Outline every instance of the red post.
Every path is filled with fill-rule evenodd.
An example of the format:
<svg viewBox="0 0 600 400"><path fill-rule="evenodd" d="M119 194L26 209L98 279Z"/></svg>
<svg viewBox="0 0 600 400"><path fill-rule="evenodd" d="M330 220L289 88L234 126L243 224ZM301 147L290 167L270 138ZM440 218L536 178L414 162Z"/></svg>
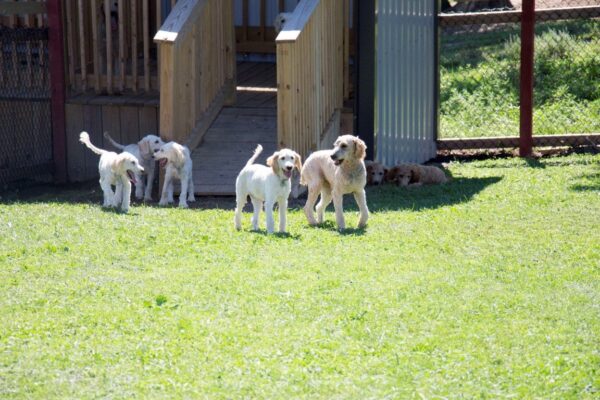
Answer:
<svg viewBox="0 0 600 400"><path fill-rule="evenodd" d="M520 82L520 157L528 157L532 155L533 140L532 136L533 126L533 93L534 71L534 56L535 0L523 0L522 5L521 34L521 59Z"/></svg>
<svg viewBox="0 0 600 400"><path fill-rule="evenodd" d="M50 78L51 90L51 114L52 124L54 171L54 178L56 183L65 183L67 179L66 138L65 105L64 56L64 49L61 0L47 0L46 4L47 8L49 31L49 47Z"/></svg>

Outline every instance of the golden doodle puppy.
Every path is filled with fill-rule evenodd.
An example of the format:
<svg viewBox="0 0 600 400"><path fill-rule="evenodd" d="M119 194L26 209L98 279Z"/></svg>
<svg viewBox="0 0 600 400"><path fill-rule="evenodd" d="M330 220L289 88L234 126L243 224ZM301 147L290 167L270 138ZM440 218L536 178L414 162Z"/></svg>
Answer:
<svg viewBox="0 0 600 400"><path fill-rule="evenodd" d="M420 186L424 184L442 184L447 182L448 178L442 169L432 166L426 166L415 164L400 164L393 167L387 172L386 177L387 182L395 183L399 186L408 187Z"/></svg>
<svg viewBox="0 0 600 400"><path fill-rule="evenodd" d="M364 162L366 147L365 143L357 137L352 135L344 135L337 138L333 150L323 150L312 153L306 160L301 172L301 184L308 186L308 195L304 210L310 226L323 222L324 210L333 199L338 230L345 230L345 221L343 213L343 195L352 193L360 211L359 228L365 227L368 221L369 213L366 200L365 187L367 181L366 168ZM320 194L320 200L316 207L317 219L314 214L314 206Z"/></svg>

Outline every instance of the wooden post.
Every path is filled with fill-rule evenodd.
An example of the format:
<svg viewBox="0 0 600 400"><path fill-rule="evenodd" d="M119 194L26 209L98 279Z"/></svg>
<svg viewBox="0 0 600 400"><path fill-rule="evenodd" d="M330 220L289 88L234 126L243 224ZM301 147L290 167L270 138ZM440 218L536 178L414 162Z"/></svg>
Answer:
<svg viewBox="0 0 600 400"><path fill-rule="evenodd" d="M374 138L375 122L375 110L374 106L375 86L375 0L362 0L354 2L354 15L357 15L357 25L355 29L357 33L357 41L355 99L355 114L356 118L355 125L355 134L361 137L367 146L367 159L374 159L374 152L375 142Z"/></svg>
<svg viewBox="0 0 600 400"><path fill-rule="evenodd" d="M54 178L56 183L65 183L67 179L66 138L65 111L65 84L64 49L62 19L61 0L48 0L46 4L47 8L49 31L49 56L51 88L51 110L53 151L54 167Z"/></svg>
<svg viewBox="0 0 600 400"><path fill-rule="evenodd" d="M520 147L519 152L521 157L528 157L532 155L532 150L533 140L532 136L533 124L533 92L534 68L535 4L535 0L524 0L522 4L521 37L520 98Z"/></svg>

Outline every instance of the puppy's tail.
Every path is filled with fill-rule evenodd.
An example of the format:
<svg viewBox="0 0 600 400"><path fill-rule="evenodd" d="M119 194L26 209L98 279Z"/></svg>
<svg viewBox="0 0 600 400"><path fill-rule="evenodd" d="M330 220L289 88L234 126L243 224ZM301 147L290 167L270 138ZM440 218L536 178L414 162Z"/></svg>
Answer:
<svg viewBox="0 0 600 400"><path fill-rule="evenodd" d="M80 138L79 140L95 153L99 155L102 155L107 152L106 150L100 149L93 145L90 140L89 135L87 132L83 131L80 134Z"/></svg>
<svg viewBox="0 0 600 400"><path fill-rule="evenodd" d="M252 165L255 161L256 159L261 153L263 149L263 148L259 143L256 148L252 157L247 161L246 166Z"/></svg>
<svg viewBox="0 0 600 400"><path fill-rule="evenodd" d="M109 134L106 130L104 133L104 137L110 142L112 146L118 149L123 150L125 149L125 146L116 142Z"/></svg>

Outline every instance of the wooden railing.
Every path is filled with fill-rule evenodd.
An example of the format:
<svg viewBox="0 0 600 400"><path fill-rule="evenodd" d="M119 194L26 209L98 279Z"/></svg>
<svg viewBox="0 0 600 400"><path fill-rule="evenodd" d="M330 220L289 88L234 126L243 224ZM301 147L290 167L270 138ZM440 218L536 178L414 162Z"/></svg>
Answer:
<svg viewBox="0 0 600 400"><path fill-rule="evenodd" d="M151 54L156 50L151 38L162 22L162 0L64 0L64 24L66 43L66 57L67 77L66 82L71 94L81 93L91 90L99 94L119 94L129 90L135 93L142 91L149 92L158 90L156 57Z"/></svg>
<svg viewBox="0 0 600 400"><path fill-rule="evenodd" d="M158 45L160 76L160 134L166 140L173 140L186 144L192 148L196 146L224 104L229 104L235 101L235 37L233 21L233 0L179 0L154 38Z"/></svg>
<svg viewBox="0 0 600 400"><path fill-rule="evenodd" d="M0 27L15 28L19 27L30 28L38 28L47 27L46 0L22 0L19 2L11 2L3 1L0 5Z"/></svg>
<svg viewBox="0 0 600 400"><path fill-rule="evenodd" d="M305 157L312 151L330 146L339 132L340 116L344 98L344 78L346 74L348 57L347 30L347 0L301 0L277 38L278 132L279 146L292 148Z"/></svg>

